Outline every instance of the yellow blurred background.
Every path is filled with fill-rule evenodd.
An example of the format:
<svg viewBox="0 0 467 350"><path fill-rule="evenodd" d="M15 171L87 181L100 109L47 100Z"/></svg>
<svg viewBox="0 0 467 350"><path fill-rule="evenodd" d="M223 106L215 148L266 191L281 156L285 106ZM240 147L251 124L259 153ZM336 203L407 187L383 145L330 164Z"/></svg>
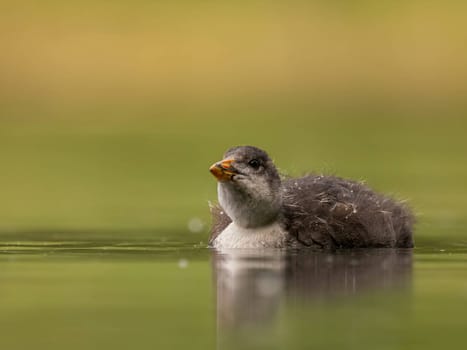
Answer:
<svg viewBox="0 0 467 350"><path fill-rule="evenodd" d="M123 1L105 2L14 1L2 3L0 18L0 90L3 103L34 102L55 106L72 103L101 103L118 99L137 102L189 104L228 101L239 98L267 102L290 99L324 104L345 102L364 103L374 99L394 103L414 103L425 106L435 103L463 103L467 92L467 33L465 21L466 3L461 1L354 1L247 1L236 3L205 1L152 2L148 1L127 2Z"/></svg>

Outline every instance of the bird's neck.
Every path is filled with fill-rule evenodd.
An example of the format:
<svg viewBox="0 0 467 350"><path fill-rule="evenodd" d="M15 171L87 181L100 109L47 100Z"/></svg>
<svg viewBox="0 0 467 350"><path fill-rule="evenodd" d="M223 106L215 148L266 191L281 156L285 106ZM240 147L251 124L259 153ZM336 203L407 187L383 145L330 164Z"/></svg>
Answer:
<svg viewBox="0 0 467 350"><path fill-rule="evenodd" d="M243 192L239 191L228 183L219 183L218 190L218 195L219 203L227 214L237 226L247 228L254 228L267 226L277 221L279 217L282 204L282 199L280 195L280 191L274 192L258 197L254 197Z"/></svg>

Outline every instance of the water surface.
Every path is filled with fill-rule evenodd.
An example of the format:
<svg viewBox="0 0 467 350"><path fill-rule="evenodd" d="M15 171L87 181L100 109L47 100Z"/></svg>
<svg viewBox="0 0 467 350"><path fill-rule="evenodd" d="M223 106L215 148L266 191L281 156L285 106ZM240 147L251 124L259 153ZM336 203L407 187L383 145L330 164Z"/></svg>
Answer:
<svg viewBox="0 0 467 350"><path fill-rule="evenodd" d="M467 247L461 242L453 242L440 248L432 242L421 242L420 247L413 250L376 249L331 252L266 250L261 251L213 251L205 247L201 236L172 233L163 234L144 232L16 232L2 234L0 245L0 322L3 347L11 349L37 348L52 349L152 349L156 348L281 349L290 347L308 349L437 349L445 345L459 346L466 340L465 329L467 322Z"/></svg>

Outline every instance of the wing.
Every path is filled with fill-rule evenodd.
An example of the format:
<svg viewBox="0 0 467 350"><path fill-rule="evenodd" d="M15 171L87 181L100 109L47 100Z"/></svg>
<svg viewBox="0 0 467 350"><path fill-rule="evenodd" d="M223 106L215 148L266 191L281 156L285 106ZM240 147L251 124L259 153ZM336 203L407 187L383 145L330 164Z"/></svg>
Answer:
<svg viewBox="0 0 467 350"><path fill-rule="evenodd" d="M216 238L232 221L219 204L213 204L209 203L212 220L211 232L209 240L210 245Z"/></svg>

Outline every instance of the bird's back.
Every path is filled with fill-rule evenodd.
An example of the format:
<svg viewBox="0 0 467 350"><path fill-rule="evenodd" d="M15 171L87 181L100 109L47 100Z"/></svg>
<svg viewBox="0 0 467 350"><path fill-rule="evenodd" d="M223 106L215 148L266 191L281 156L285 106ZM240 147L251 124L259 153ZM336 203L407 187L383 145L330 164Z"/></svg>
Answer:
<svg viewBox="0 0 467 350"><path fill-rule="evenodd" d="M414 220L410 210L405 204L375 192L362 183L332 176L308 175L302 178L292 179L286 179L283 183L283 222L287 231L305 246L317 246L327 248L384 247L413 247L412 228Z"/></svg>

